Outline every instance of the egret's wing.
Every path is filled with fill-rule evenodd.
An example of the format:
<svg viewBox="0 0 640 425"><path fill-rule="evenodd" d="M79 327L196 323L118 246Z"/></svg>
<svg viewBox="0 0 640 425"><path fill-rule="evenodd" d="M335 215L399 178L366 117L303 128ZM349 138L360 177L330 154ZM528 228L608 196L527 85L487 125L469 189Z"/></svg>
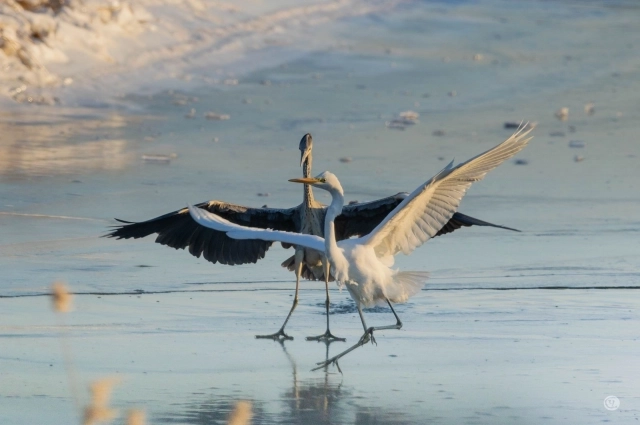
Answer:
<svg viewBox="0 0 640 425"><path fill-rule="evenodd" d="M458 207L463 196L471 184L482 179L489 172L524 148L530 139L526 137L531 130L524 131L522 127L503 143L465 162L454 167L452 162L434 177L419 187L399 204L370 234L362 238L362 242L373 247L379 257L393 255L401 251L407 254L437 234L451 219Z"/></svg>
<svg viewBox="0 0 640 425"><path fill-rule="evenodd" d="M237 240L229 238L225 233L197 225L188 212L188 208L184 208L143 222L130 222L119 220L123 225L117 227L105 236L121 239L140 238L156 233L158 234L155 242L177 249L189 248L189 252L196 257L203 255L206 260L217 263L232 265L248 263L254 263L258 260L264 258L266 252L272 244L270 241L256 240ZM210 201L197 204L198 207L219 215L232 222L247 226L292 231L299 229L299 209L250 208L218 201Z"/></svg>
<svg viewBox="0 0 640 425"><path fill-rule="evenodd" d="M200 208L189 206L188 208L192 218L200 225L218 231L225 232L228 237L241 240L252 239L257 239L274 242L275 241L301 246L319 251L324 253L324 239L317 236L292 232L241 226Z"/></svg>

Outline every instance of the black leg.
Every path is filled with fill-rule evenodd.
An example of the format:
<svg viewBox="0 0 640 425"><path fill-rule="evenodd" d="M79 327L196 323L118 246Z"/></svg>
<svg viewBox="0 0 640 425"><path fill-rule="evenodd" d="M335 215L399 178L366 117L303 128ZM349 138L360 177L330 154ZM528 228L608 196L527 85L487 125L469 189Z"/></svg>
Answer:
<svg viewBox="0 0 640 425"><path fill-rule="evenodd" d="M302 267L302 262L304 254L304 251L300 250L296 251L295 258L295 262L296 284L294 300L291 308L283 324L278 332L272 334L266 335L256 335L255 337L258 339L267 339L278 340L282 339L287 340L293 340L294 338L287 335L284 330L293 312L298 304L299 283Z"/></svg>
<svg viewBox="0 0 640 425"><path fill-rule="evenodd" d="M399 318L388 299L386 300L391 309L396 319L396 324L392 325L376 327L371 327L367 328L363 313L360 305L357 306L364 330L364 333L358 342L350 348L335 356L322 362L317 363L318 367L311 369L315 371L322 368L325 368L331 364L335 365L342 374L338 362L338 360L352 351L364 345L370 341L375 344L375 340L372 333L377 330L394 329L401 329L402 323Z"/></svg>
<svg viewBox="0 0 640 425"><path fill-rule="evenodd" d="M339 341L346 342L346 339L334 336L331 332L329 323L330 309L329 284L330 268L329 262L325 258L323 261L325 280L326 299L325 303L326 311L326 319L327 325L325 333L317 336L306 337L306 341L323 341L330 342Z"/></svg>

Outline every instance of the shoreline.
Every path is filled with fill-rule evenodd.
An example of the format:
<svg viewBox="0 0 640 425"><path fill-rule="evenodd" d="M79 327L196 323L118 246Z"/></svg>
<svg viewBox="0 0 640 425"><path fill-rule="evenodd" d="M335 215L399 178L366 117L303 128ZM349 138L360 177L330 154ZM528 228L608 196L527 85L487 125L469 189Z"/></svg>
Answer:
<svg viewBox="0 0 640 425"><path fill-rule="evenodd" d="M112 90L117 87L117 94L146 93L163 89L173 89L198 84L232 84L239 72L246 73L288 61L292 56L327 47L334 42L322 26L347 18L391 9L408 0L365 1L361 0L307 1L303 4L285 0L258 6L249 1L234 4L197 0L169 5L161 0L127 1L114 2L108 7L97 1L90 0L80 5L74 2L56 11L46 7L30 11L15 5L0 5L0 32L3 36L0 48L0 66L6 70L0 81L0 104L7 109L19 103L77 107L107 107L119 104ZM273 54L275 47L283 57Z"/></svg>

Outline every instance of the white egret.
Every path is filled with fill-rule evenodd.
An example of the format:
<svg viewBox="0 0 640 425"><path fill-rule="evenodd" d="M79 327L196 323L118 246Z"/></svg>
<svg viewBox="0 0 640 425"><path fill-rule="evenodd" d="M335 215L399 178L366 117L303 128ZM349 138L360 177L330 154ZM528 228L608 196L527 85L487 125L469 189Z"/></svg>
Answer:
<svg viewBox="0 0 640 425"><path fill-rule="evenodd" d="M336 362L343 356L370 341L374 342L373 331L385 329L400 329L402 324L391 303L402 303L420 290L426 278L426 272L402 272L392 269L395 255L400 252L408 254L433 237L448 223L457 209L466 191L472 183L481 180L489 172L524 148L531 139L526 137L531 130L519 129L516 133L499 145L467 161L454 167L452 162L436 175L416 189L397 206L369 233L361 237L338 241L336 237L336 220L344 207L344 193L340 183L335 175L327 171L314 178L293 179L289 181L307 184L326 190L331 194L332 200L326 212L324 227L324 239L319 236L241 226L200 208L189 206L190 215L200 225L223 232L233 239L259 239L269 241L278 241L323 252L330 263L332 273L338 283L345 286L356 304L365 333L356 344L347 350L319 364L319 368ZM387 326L367 327L361 307L387 303L396 319L396 324Z"/></svg>
<svg viewBox="0 0 640 425"><path fill-rule="evenodd" d="M131 222L115 219L125 224L105 235L119 239L142 238L154 233L158 234L155 242L177 249L189 248L189 252L196 257L202 256L210 262L231 265L255 263L264 257L272 242L260 240L237 240L230 238L223 232L197 225L190 217L187 209L184 208L143 222ZM270 208L251 208L215 200L196 204L200 208L216 214L234 223L246 226L289 231L320 236L324 235L324 219L327 207L315 200L311 186L304 185L303 202L298 206L286 209ZM329 328L329 299L328 282L333 279L330 273L326 273L322 254L316 251L295 246L295 254L281 264L296 274L295 296L290 311L278 332L267 335L257 335L256 338L291 339L284 331L290 317L297 306L300 276L310 280L325 280L327 324L325 333L315 337L308 337L307 340L345 340L332 335ZM341 214L335 219L335 232L337 241L369 233L406 197L407 193L398 194L370 202L350 204L344 207ZM456 212L435 236L451 232L464 226L488 226L517 231L510 228L493 224ZM311 177L313 139L310 134L305 134L299 143L300 159L304 177ZM282 244L286 249L293 245Z"/></svg>

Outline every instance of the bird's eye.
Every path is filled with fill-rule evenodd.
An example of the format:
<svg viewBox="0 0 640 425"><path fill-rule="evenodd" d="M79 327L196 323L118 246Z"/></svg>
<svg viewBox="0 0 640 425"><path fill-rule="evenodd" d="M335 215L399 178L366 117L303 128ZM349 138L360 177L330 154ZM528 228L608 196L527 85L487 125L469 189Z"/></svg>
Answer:
<svg viewBox="0 0 640 425"><path fill-rule="evenodd" d="M327 182L326 181L326 179L324 178L320 178L319 181L323 183Z"/></svg>

